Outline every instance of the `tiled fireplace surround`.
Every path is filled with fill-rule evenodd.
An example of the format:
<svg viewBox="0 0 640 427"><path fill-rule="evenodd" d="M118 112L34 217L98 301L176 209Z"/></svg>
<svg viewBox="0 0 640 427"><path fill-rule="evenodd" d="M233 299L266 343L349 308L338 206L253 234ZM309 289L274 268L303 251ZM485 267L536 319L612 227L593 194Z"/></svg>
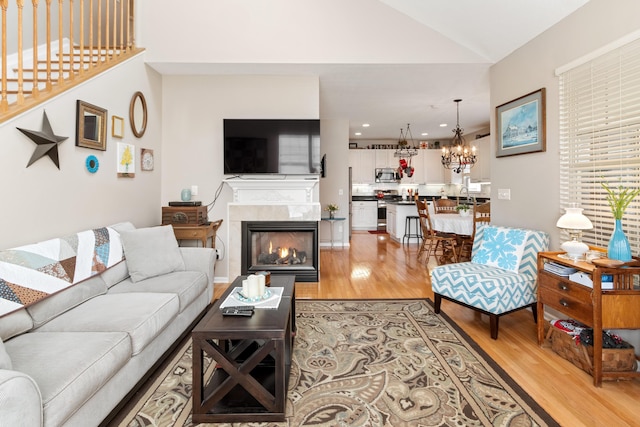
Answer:
<svg viewBox="0 0 640 427"><path fill-rule="evenodd" d="M321 215L321 206L318 200L318 177L313 177L298 179L284 179L280 178L268 179L246 179L238 178L224 180L233 190L233 201L227 205L229 224L229 245L228 249L229 271L229 277L233 278L241 274L242 221L320 221Z"/></svg>

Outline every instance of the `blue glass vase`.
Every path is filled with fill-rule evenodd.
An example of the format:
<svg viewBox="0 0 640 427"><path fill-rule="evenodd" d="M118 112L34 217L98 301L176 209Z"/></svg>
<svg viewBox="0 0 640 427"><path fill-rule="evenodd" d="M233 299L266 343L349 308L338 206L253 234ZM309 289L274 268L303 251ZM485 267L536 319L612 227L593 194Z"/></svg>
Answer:
<svg viewBox="0 0 640 427"><path fill-rule="evenodd" d="M620 219L615 219L615 227L610 239L608 246L608 258L626 262L631 260L631 250L629 242L622 228L622 224Z"/></svg>

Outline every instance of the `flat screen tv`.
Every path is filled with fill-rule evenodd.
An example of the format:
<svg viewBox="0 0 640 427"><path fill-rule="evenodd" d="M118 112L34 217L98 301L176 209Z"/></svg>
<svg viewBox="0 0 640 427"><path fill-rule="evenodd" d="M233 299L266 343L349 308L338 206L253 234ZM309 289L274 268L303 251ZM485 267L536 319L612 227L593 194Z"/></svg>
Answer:
<svg viewBox="0 0 640 427"><path fill-rule="evenodd" d="M320 121L316 119L224 119L224 174L286 174L293 175L320 174Z"/></svg>

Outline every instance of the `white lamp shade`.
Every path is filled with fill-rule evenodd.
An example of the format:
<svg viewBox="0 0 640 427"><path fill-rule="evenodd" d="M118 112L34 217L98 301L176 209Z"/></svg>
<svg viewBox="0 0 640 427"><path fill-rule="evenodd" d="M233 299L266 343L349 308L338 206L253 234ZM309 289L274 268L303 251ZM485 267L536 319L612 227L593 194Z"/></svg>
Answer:
<svg viewBox="0 0 640 427"><path fill-rule="evenodd" d="M567 229L572 230L583 230L592 229L593 227L591 222L586 216L582 214L583 208L569 207L571 208L565 208L566 213L559 218L556 225L559 228Z"/></svg>
<svg viewBox="0 0 640 427"><path fill-rule="evenodd" d="M581 231L594 228L591 222L587 217L582 214L583 208L569 207L571 208L565 208L566 213L559 218L556 225L560 228L567 229L572 237L572 239L562 244L561 247L566 253L567 257L577 260L582 258L585 252L589 249L588 246L580 241Z"/></svg>

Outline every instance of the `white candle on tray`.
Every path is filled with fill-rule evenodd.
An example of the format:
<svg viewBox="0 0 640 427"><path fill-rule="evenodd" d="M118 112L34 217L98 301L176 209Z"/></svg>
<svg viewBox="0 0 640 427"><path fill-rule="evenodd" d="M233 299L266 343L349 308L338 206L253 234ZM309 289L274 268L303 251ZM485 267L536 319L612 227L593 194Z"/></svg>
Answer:
<svg viewBox="0 0 640 427"><path fill-rule="evenodd" d="M264 296L265 292L265 283L266 283L264 275L257 275L259 286L259 295L260 297Z"/></svg>
<svg viewBox="0 0 640 427"><path fill-rule="evenodd" d="M242 283L242 295L248 298L249 296L249 281L247 280L243 280Z"/></svg>
<svg viewBox="0 0 640 427"><path fill-rule="evenodd" d="M256 275L249 275L248 277L250 298L256 298L260 297L259 290L259 284L258 279Z"/></svg>

